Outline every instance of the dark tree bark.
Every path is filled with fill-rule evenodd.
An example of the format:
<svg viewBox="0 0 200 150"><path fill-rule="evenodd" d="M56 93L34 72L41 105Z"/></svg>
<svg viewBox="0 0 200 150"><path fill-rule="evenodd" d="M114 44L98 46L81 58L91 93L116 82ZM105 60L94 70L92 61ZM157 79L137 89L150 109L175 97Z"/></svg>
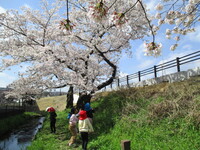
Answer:
<svg viewBox="0 0 200 150"><path fill-rule="evenodd" d="M68 89L66 104L67 102L66 109L68 108L72 108L73 106L73 99L74 101L73 97L74 91L73 93L73 88L74 87L70 86L69 91Z"/></svg>

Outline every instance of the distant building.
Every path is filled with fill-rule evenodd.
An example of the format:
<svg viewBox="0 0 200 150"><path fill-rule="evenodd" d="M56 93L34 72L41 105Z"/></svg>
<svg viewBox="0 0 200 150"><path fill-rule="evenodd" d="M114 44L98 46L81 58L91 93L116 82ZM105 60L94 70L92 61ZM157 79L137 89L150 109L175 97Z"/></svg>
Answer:
<svg viewBox="0 0 200 150"><path fill-rule="evenodd" d="M0 87L0 92L3 91L7 91L12 90L10 88Z"/></svg>

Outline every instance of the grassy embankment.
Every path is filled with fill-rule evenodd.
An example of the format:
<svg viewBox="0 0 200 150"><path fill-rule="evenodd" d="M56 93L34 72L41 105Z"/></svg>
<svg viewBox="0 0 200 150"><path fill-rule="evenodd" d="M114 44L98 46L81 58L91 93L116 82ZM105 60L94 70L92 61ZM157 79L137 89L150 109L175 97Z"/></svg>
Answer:
<svg viewBox="0 0 200 150"><path fill-rule="evenodd" d="M96 101L92 102L92 107L96 108L96 111L94 115L94 128L95 132L90 136L90 141L88 146L89 150L120 150L120 141L126 139L131 140L131 150L199 150L200 146L200 77L196 77L189 80L170 84L166 83L140 88L122 89L118 91L103 93L96 95ZM68 126L68 121L66 118L68 112L63 111L58 112L57 127L57 134L50 134L48 118L45 122L43 128L36 137L36 139L28 149L29 150L61 150L80 149L80 136L78 140L78 148L71 148L66 145L70 136L67 126Z"/></svg>
<svg viewBox="0 0 200 150"><path fill-rule="evenodd" d="M45 111L47 107L54 107L57 111L61 111L65 109L66 105L66 95L61 95L63 96L48 97L46 97L39 99L36 101L39 109L41 111Z"/></svg>
<svg viewBox="0 0 200 150"><path fill-rule="evenodd" d="M27 120L29 120L39 115L39 114L31 112L24 112L24 113L13 116L12 116L5 118L1 119L0 122L0 134L1 136L5 135L5 134L10 132L14 129L20 128L20 126L27 123Z"/></svg>

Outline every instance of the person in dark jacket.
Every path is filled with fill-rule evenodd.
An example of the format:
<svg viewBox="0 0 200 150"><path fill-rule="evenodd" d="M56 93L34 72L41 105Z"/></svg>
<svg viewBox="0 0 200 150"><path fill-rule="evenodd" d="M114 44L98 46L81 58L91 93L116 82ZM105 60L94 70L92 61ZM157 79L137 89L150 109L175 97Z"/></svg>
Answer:
<svg viewBox="0 0 200 150"><path fill-rule="evenodd" d="M56 132L56 128L55 123L56 125L56 119L57 115L55 111L51 112L50 113L50 123L51 133L55 133Z"/></svg>

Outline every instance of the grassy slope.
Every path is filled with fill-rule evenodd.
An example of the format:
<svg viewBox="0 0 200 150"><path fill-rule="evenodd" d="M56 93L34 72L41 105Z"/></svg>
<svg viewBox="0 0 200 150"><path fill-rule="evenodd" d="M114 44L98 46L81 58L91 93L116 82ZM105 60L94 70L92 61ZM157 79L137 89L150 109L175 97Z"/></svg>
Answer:
<svg viewBox="0 0 200 150"><path fill-rule="evenodd" d="M198 150L200 147L200 133L199 129L200 125L200 78L197 77L187 81L169 84L167 83L141 88L131 88L126 90L124 89L117 91L107 93L103 93L96 95L96 101L92 102L92 107L96 109L94 120L94 126L95 132L90 137L90 141L88 146L90 150L120 150L120 141L126 139L131 140L131 150L156 150L160 149L165 150ZM44 127L38 135L36 140L33 143L29 150L58 150L71 149L66 146L70 135L67 128L68 124L66 117L68 113L63 111L58 113L58 120L57 125L58 131L55 135L49 134L49 124L48 119L45 123ZM80 142L79 138L78 142ZM76 149L80 149L80 147Z"/></svg>
<svg viewBox="0 0 200 150"><path fill-rule="evenodd" d="M48 107L53 107L57 109L55 110L61 111L65 109L66 105L66 95L62 95L64 96L47 97L42 98L36 101L38 106L40 110L44 110Z"/></svg>

